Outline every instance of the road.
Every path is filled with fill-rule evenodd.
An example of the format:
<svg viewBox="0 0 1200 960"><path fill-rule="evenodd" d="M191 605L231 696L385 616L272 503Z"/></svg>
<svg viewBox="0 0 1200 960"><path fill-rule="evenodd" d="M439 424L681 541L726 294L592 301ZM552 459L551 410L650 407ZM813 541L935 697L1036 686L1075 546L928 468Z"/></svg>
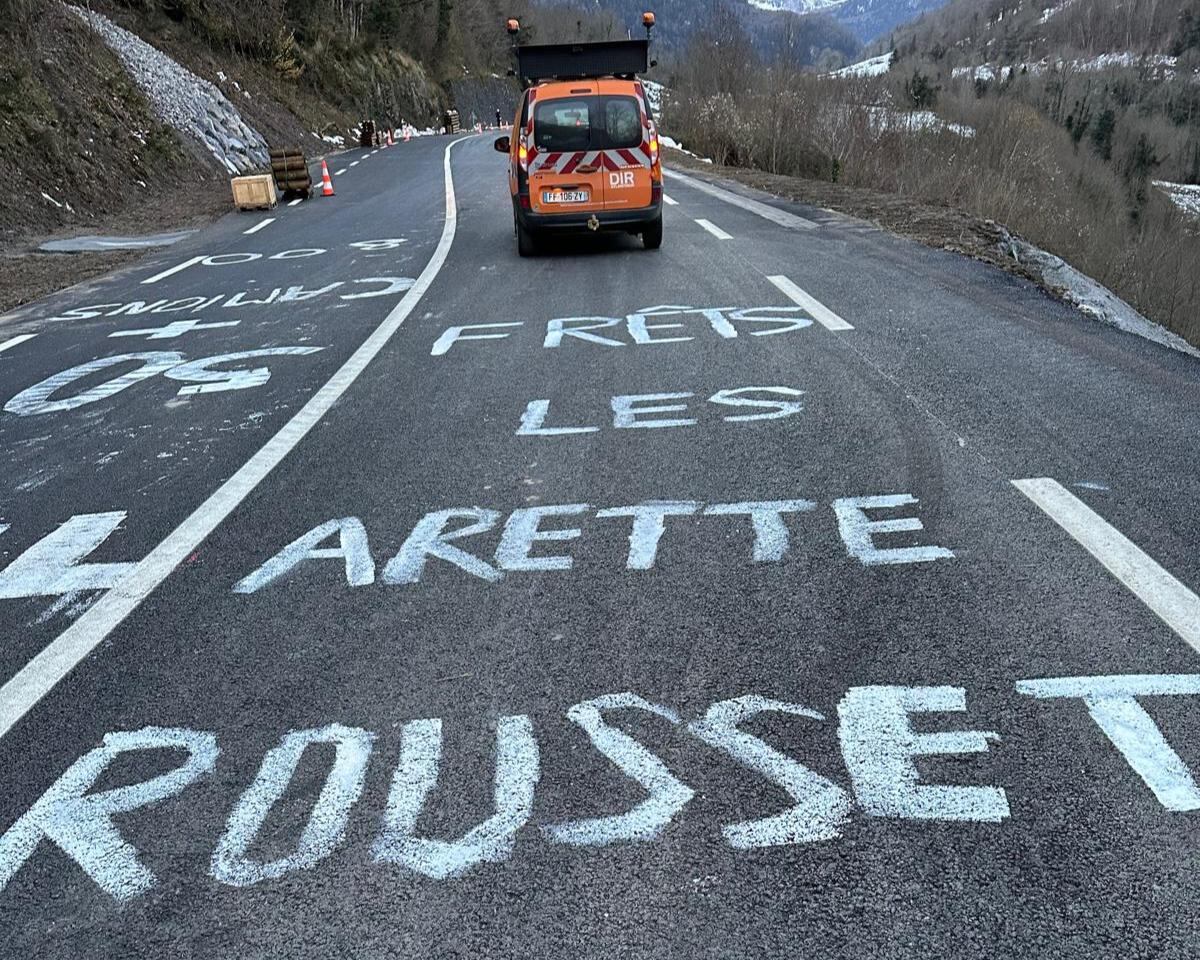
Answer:
<svg viewBox="0 0 1200 960"><path fill-rule="evenodd" d="M486 137L426 139L337 160L334 198L230 217L126 270L35 304L0 324L0 920L7 957L1193 957L1200 953L1200 789L1200 366L1191 358L1091 322L1022 281L843 217L669 177L665 247L653 253L626 237L561 241L542 258L517 259L501 158Z"/></svg>

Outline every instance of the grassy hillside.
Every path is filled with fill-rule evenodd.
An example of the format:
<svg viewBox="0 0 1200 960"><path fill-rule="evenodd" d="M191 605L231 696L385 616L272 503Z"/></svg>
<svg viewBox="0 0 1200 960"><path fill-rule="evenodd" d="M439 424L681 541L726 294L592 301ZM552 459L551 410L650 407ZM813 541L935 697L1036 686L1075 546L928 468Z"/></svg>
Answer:
<svg viewBox="0 0 1200 960"><path fill-rule="evenodd" d="M613 18L545 11L518 0L92 0L88 5L214 84L270 143L299 143L312 155L330 149L322 137L344 135L365 116L390 124L436 125L444 107L455 104L489 117L498 105L507 113L516 89L504 75L511 57L503 20L512 13L525 19L528 39L616 35ZM0 193L0 236L14 253L21 242L64 231L113 229L117 217L126 230L180 224L227 201L226 175L198 142L165 126L110 48L57 0L6 0L0 24L0 153L8 167L9 188Z"/></svg>
<svg viewBox="0 0 1200 960"><path fill-rule="evenodd" d="M1200 344L1200 221L1176 208L1154 184L1155 178L1194 179L1200 114L1189 8L1131 1L1143 17L1130 20L1116 0L1074 0L1048 16L1040 3L1023 0L960 0L895 37L897 51L889 71L877 77L832 78L747 59L731 63L698 42L684 59L674 83L677 94L665 125L685 144L721 162L881 191L954 208L1000 223L1105 284L1147 316L1192 341ZM1099 56L1128 52L1118 41L1135 54L1160 54L1157 60ZM1099 7L1112 14L1098 26L1093 15Z"/></svg>

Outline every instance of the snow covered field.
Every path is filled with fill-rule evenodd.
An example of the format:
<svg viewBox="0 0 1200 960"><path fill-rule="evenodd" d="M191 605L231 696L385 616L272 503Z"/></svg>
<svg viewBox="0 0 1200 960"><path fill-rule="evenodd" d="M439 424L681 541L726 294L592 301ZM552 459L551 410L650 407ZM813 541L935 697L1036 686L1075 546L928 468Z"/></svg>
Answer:
<svg viewBox="0 0 1200 960"><path fill-rule="evenodd" d="M889 51L888 53L852 64L832 72L828 76L837 78L866 77L878 76L887 73L890 67L893 52Z"/></svg>
<svg viewBox="0 0 1200 960"><path fill-rule="evenodd" d="M1200 185L1175 183L1155 180L1154 185L1167 194L1174 204L1190 216L1200 218Z"/></svg>

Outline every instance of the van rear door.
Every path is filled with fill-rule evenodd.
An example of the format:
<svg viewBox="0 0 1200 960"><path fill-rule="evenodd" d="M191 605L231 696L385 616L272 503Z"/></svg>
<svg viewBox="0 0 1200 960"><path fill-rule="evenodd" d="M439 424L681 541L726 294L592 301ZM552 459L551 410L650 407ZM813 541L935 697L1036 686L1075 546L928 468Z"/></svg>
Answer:
<svg viewBox="0 0 1200 960"><path fill-rule="evenodd" d="M533 122L533 141L529 153L530 204L533 212L540 214L592 212L604 209L606 172L602 152L593 147L593 137L598 106L595 83L583 82L557 85L550 90L539 88L532 100Z"/></svg>
<svg viewBox="0 0 1200 960"><path fill-rule="evenodd" d="M596 122L593 134L593 143L602 148L602 160L605 170L605 205L607 209L640 208L652 204L652 175L649 139L649 119L645 113L643 101L631 90L625 91L631 84L610 81L601 85L603 93L597 97ZM609 92L614 88L620 92Z"/></svg>

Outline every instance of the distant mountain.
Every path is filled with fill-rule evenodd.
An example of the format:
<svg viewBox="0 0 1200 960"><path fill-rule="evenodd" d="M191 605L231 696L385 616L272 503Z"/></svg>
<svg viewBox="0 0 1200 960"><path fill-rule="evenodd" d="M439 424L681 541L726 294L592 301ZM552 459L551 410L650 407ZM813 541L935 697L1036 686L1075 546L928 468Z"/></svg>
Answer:
<svg viewBox="0 0 1200 960"><path fill-rule="evenodd" d="M745 10L748 30L752 35L778 28L778 17L826 15L845 27L863 44L886 34L897 26L944 5L948 0L728 0L732 5ZM670 46L684 38L703 15L707 4L696 0L542 0L549 3L585 10L615 14L620 23L637 24L643 9L652 9L657 13L664 45Z"/></svg>
<svg viewBox="0 0 1200 960"><path fill-rule="evenodd" d="M801 65L812 64L825 50L832 50L849 58L855 57L861 50L862 40L853 30L839 23L835 16L824 16L823 10L835 11L840 6L854 0L726 0L729 8L738 12L738 19L759 52L771 57L779 55L789 56ZM659 22L654 35L661 51L674 51L684 46L690 36L709 16L712 0L539 0L541 7L565 8L591 14L596 18L610 15L615 23L640 35L641 14L646 10L653 10Z"/></svg>
<svg viewBox="0 0 1200 960"><path fill-rule="evenodd" d="M830 12L838 21L847 27L865 44L886 34L898 26L915 19L925 13L936 10L944 6L947 0L845 0Z"/></svg>

